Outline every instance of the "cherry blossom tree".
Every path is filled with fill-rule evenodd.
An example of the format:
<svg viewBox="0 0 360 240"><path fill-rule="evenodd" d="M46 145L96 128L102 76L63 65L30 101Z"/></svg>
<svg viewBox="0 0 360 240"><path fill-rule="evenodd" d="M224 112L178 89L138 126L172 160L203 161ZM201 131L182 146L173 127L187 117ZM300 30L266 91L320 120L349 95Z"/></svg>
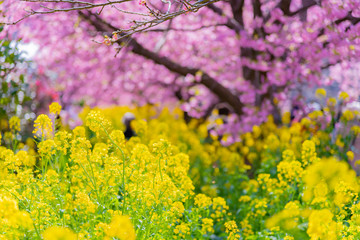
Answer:
<svg viewBox="0 0 360 240"><path fill-rule="evenodd" d="M270 112L278 119L280 105L289 98L302 101L296 93L300 87L331 83L341 77L341 87L350 88L351 98L356 99L360 93L353 88L358 85L352 74L343 73L355 67L360 58L360 0L277 0L173 1L143 0L139 2L127 1L28 0L24 1L6 0L1 6L5 16L1 21L6 23L6 35L38 43L41 49L36 59L39 67L38 77L52 81L61 94L61 99L65 107L75 102L81 102L91 105L145 103L180 101L184 110L192 117L209 117L217 109L226 114L225 124L215 127L217 134L235 133L227 141L237 141L237 133L263 121Z"/></svg>

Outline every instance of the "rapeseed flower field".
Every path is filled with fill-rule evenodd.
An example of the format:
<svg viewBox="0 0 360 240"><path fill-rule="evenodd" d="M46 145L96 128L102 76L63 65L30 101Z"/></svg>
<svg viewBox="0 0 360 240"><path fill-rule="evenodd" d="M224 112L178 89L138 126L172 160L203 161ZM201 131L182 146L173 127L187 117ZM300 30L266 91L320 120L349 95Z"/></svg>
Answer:
<svg viewBox="0 0 360 240"><path fill-rule="evenodd" d="M347 109L337 120L345 127L340 131L334 131L335 114L333 110L335 99L328 99L326 107L322 110L314 111L297 122L290 122L290 114L283 114L283 125L276 125L270 115L267 122L240 136L242 140L227 147L221 145L221 137L212 135L208 130L209 124L221 124L217 119L213 122L198 120L185 121L181 109L159 109L150 105L134 108L116 106L104 109L84 108L80 116L85 124L71 129L62 125L58 118L62 108L57 102L50 105L48 114L40 114L34 122L34 138L22 143L17 136L21 128L19 119L14 117L9 120L9 130L4 136L0 150L0 239L43 239L47 240L74 239L117 239L124 240L147 239L330 239L360 239L360 186L356 171L358 163L351 146L360 132L360 128L356 123L360 116L359 111ZM131 124L134 135L130 138L125 137L126 126L121 120L125 113L133 113ZM319 90L318 95L326 96Z"/></svg>

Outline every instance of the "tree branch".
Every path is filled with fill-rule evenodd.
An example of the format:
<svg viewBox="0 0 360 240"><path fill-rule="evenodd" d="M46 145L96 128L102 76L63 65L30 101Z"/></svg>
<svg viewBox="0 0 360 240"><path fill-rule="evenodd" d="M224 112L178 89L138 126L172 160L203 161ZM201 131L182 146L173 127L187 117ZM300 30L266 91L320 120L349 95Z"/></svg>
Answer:
<svg viewBox="0 0 360 240"><path fill-rule="evenodd" d="M73 0L20 0L24 2L39 3L52 3L56 4L57 3L65 3L78 4L78 6L74 6L65 8L58 8L48 7L44 5L39 6L47 10L42 11L30 9L31 10L23 10L29 13L25 15L19 19L13 22L8 22L0 23L1 24L14 25L27 18L33 15L49 14L57 12L65 12L76 11L94 8L101 7L106 7L104 6L127 2L132 0L129 0L109 1L102 3L96 3L98 4L81 1Z"/></svg>
<svg viewBox="0 0 360 240"><path fill-rule="evenodd" d="M215 13L216 13L221 16L226 18L227 19L227 23L226 21L225 26L226 26L231 29L236 31L238 34L243 28L243 26L239 24L236 20L225 15L225 14L221 8L219 8L213 4L212 3L206 6L213 11Z"/></svg>
<svg viewBox="0 0 360 240"><path fill-rule="evenodd" d="M130 11L127 11L116 6L113 4L120 4L132 0L103 0L98 3L88 3L82 0L19 0L26 2L37 3L36 8L28 10L23 10L28 13L19 19L9 22L0 22L2 24L13 25L33 15L51 14L57 12L64 12L86 10L101 7L99 14L104 7L109 5L122 13L134 15L139 15L140 19L133 19L132 26L126 29L117 30L118 33L126 32L128 34L119 34L120 36L125 37L130 36L135 33L143 31L186 13L191 12L196 12L203 7L207 6L207 5L218 1L220 0L199 0L191 3L186 0L181 0L181 2L185 7L184 9L180 8L170 12L172 1L162 1L169 5L167 12L163 13L161 10L154 8L155 9L150 8L150 4L144 3L144 8L148 10L148 14L139 13ZM69 4L64 6L64 3Z"/></svg>
<svg viewBox="0 0 360 240"><path fill-rule="evenodd" d="M253 9L254 17L263 17L263 15L261 9L261 4L260 0L253 0Z"/></svg>
<svg viewBox="0 0 360 240"><path fill-rule="evenodd" d="M317 5L317 1L313 0L304 0L302 1L303 3L303 7L297 10L298 11L291 12L286 16L294 16L298 14L303 15L299 17L301 18L306 18L305 19L306 21L307 11L308 9L313 6ZM300 19L302 20L304 19Z"/></svg>
<svg viewBox="0 0 360 240"><path fill-rule="evenodd" d="M244 27L243 14L243 12L244 0L230 0L230 3L232 10L234 18L240 25L240 26Z"/></svg>
<svg viewBox="0 0 360 240"><path fill-rule="evenodd" d="M120 44L126 41L129 45L131 47L131 51L136 54L151 60L157 64L161 65L165 67L169 70L180 75L185 76L189 74L195 76L199 71L200 73L202 69L186 67L179 64L166 57L160 55L156 53L145 48L133 38L127 37L126 38L122 38L116 41ZM206 73L203 73L199 83L205 86L221 100L228 103L232 107L234 112L239 115L243 115L243 105L237 96ZM104 32L112 32L117 30L117 28L106 22L97 15L92 13L88 11L87 13L79 12L80 16L87 21L96 28L96 30Z"/></svg>
<svg viewBox="0 0 360 240"><path fill-rule="evenodd" d="M281 0L279 4L278 5L278 6L282 11L284 14L284 15L288 15L290 14L290 10L291 0Z"/></svg>
<svg viewBox="0 0 360 240"><path fill-rule="evenodd" d="M226 26L226 24L222 24L220 23L218 24L208 25L204 25L200 27L196 28L171 28L173 27L165 28L156 28L143 31L144 32L161 32L172 31L189 32L200 31L200 30L209 28L222 26Z"/></svg>

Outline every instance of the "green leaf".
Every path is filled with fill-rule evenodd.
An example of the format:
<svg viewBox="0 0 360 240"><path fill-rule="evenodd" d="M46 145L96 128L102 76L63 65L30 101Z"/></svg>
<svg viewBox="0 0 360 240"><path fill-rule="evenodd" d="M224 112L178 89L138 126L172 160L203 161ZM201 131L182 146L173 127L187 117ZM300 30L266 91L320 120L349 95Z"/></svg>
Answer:
<svg viewBox="0 0 360 240"><path fill-rule="evenodd" d="M6 105L7 104L10 102L10 99L5 97L6 98L1 98L0 100L0 104Z"/></svg>
<svg viewBox="0 0 360 240"><path fill-rule="evenodd" d="M19 78L22 84L23 82L24 84L24 75L22 73L19 77Z"/></svg>
<svg viewBox="0 0 360 240"><path fill-rule="evenodd" d="M32 98L28 96L24 96L23 102L26 102L32 100Z"/></svg>
<svg viewBox="0 0 360 240"><path fill-rule="evenodd" d="M2 91L3 93L7 93L8 89L8 85L7 82L2 82Z"/></svg>
<svg viewBox="0 0 360 240"><path fill-rule="evenodd" d="M18 95L15 95L14 100L15 104L18 105L19 105L20 102L19 101Z"/></svg>

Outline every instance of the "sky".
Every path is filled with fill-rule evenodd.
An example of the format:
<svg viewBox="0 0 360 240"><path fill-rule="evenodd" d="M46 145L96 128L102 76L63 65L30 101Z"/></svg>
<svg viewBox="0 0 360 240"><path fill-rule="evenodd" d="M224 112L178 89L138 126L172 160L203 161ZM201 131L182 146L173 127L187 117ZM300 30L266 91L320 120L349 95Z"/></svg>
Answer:
<svg viewBox="0 0 360 240"><path fill-rule="evenodd" d="M31 43L25 43L27 44L22 43L18 45L18 49L24 53L23 56L26 60L31 60L35 56L39 49L39 46L37 44Z"/></svg>

